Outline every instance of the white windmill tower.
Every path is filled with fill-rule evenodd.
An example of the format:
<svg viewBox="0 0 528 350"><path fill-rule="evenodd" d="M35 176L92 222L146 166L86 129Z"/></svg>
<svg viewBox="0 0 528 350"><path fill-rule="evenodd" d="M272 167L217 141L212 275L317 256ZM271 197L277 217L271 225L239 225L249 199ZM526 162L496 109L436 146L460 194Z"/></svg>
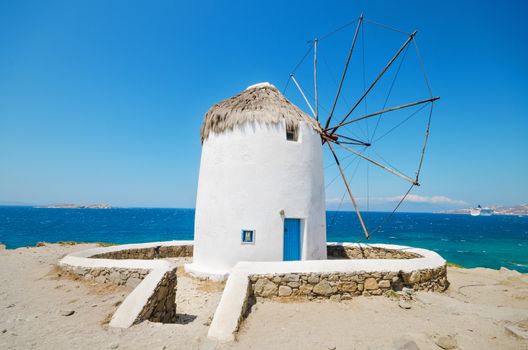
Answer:
<svg viewBox="0 0 528 350"><path fill-rule="evenodd" d="M318 123L290 102L270 83L261 83L249 87L239 94L215 105L207 112L201 129L202 149L196 207L195 232L193 262L185 268L193 274L222 279L238 261L273 261L326 259L325 199L321 140Z"/></svg>

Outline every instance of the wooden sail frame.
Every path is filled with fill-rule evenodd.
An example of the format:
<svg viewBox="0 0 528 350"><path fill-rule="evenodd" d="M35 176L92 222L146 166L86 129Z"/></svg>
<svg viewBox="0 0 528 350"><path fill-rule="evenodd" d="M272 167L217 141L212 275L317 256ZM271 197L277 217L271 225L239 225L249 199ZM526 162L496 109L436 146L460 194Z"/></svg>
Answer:
<svg viewBox="0 0 528 350"><path fill-rule="evenodd" d="M288 81L292 80L302 96L312 113L321 136L322 144L327 144L332 154L346 189L366 238L370 240L370 234L366 226L355 198L352 193L349 182L346 177L338 156L334 148L333 144L337 145L356 156L412 184L409 189L389 216L391 217L408 195L414 186L420 186L419 179L429 136L433 108L434 102L441 98L433 95L417 45L415 37L418 31L408 33L370 20L366 20L362 14L358 19L354 34L341 77L329 115L323 128L319 113L319 100L317 88L317 52L318 38L312 40L313 58L313 76L315 109L313 108L293 73ZM427 103L431 105L426 128L423 146L421 152L418 168L414 179L396 170L358 152L346 145L371 147L370 142L350 137L338 132L340 128L362 120ZM340 122L333 126L329 126L341 95L343 85L356 44L359 31L366 22L403 33L407 38L361 96L345 115ZM428 90L430 98L412 102L384 109L349 120L348 119L388 70L410 43L414 45ZM300 65L306 56L305 55L296 68ZM373 232L379 231L379 225Z"/></svg>

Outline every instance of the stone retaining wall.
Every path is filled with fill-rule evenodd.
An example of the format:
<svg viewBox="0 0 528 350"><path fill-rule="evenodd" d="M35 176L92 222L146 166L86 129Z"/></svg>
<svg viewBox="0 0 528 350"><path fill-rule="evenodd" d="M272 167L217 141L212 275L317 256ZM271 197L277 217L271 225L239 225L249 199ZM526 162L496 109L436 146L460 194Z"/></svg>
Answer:
<svg viewBox="0 0 528 350"><path fill-rule="evenodd" d="M166 272L159 282L155 289L135 321L134 324L147 320L154 322L171 323L175 323L176 319L176 298L177 280L176 267L173 270Z"/></svg>
<svg viewBox="0 0 528 350"><path fill-rule="evenodd" d="M90 258L109 259L115 259L119 260L126 259L132 259L145 260L169 258L184 257L193 257L193 245L176 245L174 246L156 246L147 248L127 249L107 252L94 255Z"/></svg>
<svg viewBox="0 0 528 350"><path fill-rule="evenodd" d="M327 258L330 259L409 259L422 258L421 255L403 250L387 249L378 247L350 245L341 245L329 244L327 247Z"/></svg>
<svg viewBox="0 0 528 350"><path fill-rule="evenodd" d="M106 268L71 267L73 266L63 265L62 268L69 272L77 275L88 281L94 281L98 283L110 283L125 286L133 290L145 277L149 272L148 270L134 269Z"/></svg>
<svg viewBox="0 0 528 350"><path fill-rule="evenodd" d="M336 301L349 299L354 296L365 295L380 295L389 290L399 291L404 287L414 288L414 290L445 291L448 286L446 274L446 265L441 268L417 270L410 273L398 272L378 272L338 273L297 273L265 275L253 275L249 276L252 292L256 298L296 297L310 299L319 299L328 298Z"/></svg>

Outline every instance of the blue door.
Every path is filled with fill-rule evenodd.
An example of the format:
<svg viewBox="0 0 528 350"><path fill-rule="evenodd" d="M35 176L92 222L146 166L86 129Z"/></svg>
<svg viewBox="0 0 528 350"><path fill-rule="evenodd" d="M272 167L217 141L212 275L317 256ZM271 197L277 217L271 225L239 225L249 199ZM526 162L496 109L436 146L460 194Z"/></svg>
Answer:
<svg viewBox="0 0 528 350"><path fill-rule="evenodd" d="M286 261L300 260L301 254L300 226L300 219L289 219L285 218L284 221L284 247L283 260Z"/></svg>

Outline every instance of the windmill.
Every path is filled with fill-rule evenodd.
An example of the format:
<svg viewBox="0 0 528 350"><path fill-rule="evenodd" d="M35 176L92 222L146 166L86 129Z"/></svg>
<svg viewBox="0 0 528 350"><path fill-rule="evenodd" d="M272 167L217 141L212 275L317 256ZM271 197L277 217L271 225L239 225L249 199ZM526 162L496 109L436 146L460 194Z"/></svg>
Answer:
<svg viewBox="0 0 528 350"><path fill-rule="evenodd" d="M410 33L364 18L362 14L359 18L317 39L309 41L309 49L293 70L283 90L284 95L291 81L294 85L310 111L320 135L323 146L329 150L346 190L347 195L357 215L361 229L367 239L384 225L405 200L413 188L420 185L419 181L428 140L434 103L440 98L433 95L416 41L416 31ZM406 111L419 108L403 121L399 127L419 112L425 111L425 126L422 136L423 142L419 150L419 156L415 167L413 176L406 175L388 162L375 159L359 149L367 150L375 146L375 141L373 137L360 137L351 133L347 127L370 120L376 120L374 134L378 128L381 121L398 111ZM369 230L363 216L346 174L346 168L342 163L338 149L409 184L409 188L396 202L389 215L373 230ZM336 85L330 108L321 113L321 101L318 90L318 49L320 42L355 24L355 29L342 72ZM366 25L397 33L403 37L402 43L394 53L388 57L382 67L367 85L365 78L365 57L364 50L365 46L364 29ZM410 47L413 47L423 82L425 94L423 98L411 100L391 106L388 102L401 66ZM358 43L361 36L363 55L363 88L354 102L341 111L336 108L345 97L345 83L350 76L351 60L358 50ZM397 70L382 108L372 111L366 111L360 112L358 107L366 103L367 99L379 85L382 80L390 70ZM303 88L295 72L305 63L309 53L313 53L313 64L310 68L313 75L313 95ZM314 104L310 103L310 98Z"/></svg>

